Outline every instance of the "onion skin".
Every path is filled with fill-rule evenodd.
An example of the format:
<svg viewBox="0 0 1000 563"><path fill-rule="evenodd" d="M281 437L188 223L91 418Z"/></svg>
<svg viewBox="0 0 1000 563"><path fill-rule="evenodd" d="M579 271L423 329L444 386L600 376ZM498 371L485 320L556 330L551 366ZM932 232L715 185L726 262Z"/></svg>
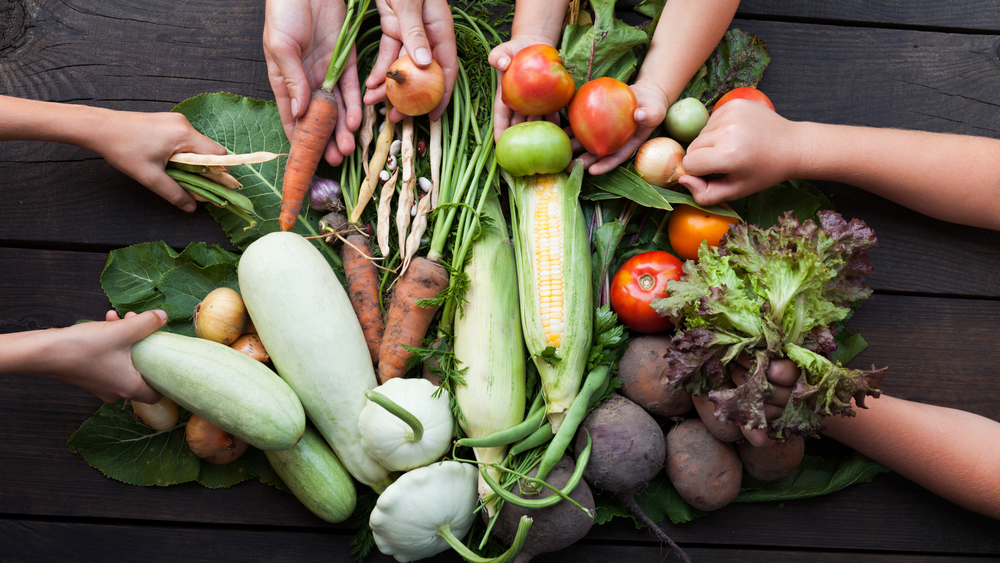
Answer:
<svg viewBox="0 0 1000 563"><path fill-rule="evenodd" d="M386 94L393 107L406 116L418 116L426 114L435 108L441 101L444 91L444 72L438 63L432 59L431 64L426 68L420 68L410 59L408 55L404 55L392 64L386 74Z"/></svg>
<svg viewBox="0 0 1000 563"><path fill-rule="evenodd" d="M202 459L214 464L226 464L238 459L248 448L249 444L241 439L215 426L197 415L192 415L186 425L186 440L193 453Z"/></svg>
<svg viewBox="0 0 1000 563"><path fill-rule="evenodd" d="M268 362L270 358L263 345L258 335L254 333L247 333L238 338L230 347L262 363Z"/></svg>
<svg viewBox="0 0 1000 563"><path fill-rule="evenodd" d="M636 170L645 182L660 187L667 187L675 185L680 177L685 174L682 162L685 155L684 148L676 141L668 137L657 137L648 140L637 151L634 162Z"/></svg>
<svg viewBox="0 0 1000 563"><path fill-rule="evenodd" d="M244 333L249 317L242 299L236 291L226 287L220 287L211 292L194 309L194 329L197 337L220 343L229 346Z"/></svg>
<svg viewBox="0 0 1000 563"><path fill-rule="evenodd" d="M171 429L177 424L179 415L179 410L175 402L163 395L160 400L152 404L131 400L135 416L143 423L159 431L165 431Z"/></svg>

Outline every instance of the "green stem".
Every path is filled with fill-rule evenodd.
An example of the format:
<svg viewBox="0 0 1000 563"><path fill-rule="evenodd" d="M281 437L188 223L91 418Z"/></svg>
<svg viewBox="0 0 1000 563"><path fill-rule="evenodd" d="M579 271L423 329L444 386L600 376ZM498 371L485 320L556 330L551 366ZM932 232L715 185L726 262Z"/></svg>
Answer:
<svg viewBox="0 0 1000 563"><path fill-rule="evenodd" d="M361 0L360 9L358 5L358 0L348 0L345 19L335 44L326 76L321 88L327 91L332 91L343 72L346 62L355 43L360 26L366 16L370 0Z"/></svg>
<svg viewBox="0 0 1000 563"><path fill-rule="evenodd" d="M404 422L412 429L413 437L409 442L418 442L422 439L423 431L423 427L420 421L416 417L399 405L384 395L376 391L372 390L365 393L369 400L383 408Z"/></svg>
<svg viewBox="0 0 1000 563"><path fill-rule="evenodd" d="M493 558L482 557L474 552L455 536L449 523L443 524L436 533L443 539L462 557L471 563L506 563L510 561L520 553L533 520L527 516L522 516L519 522L517 533L511 546L505 553Z"/></svg>

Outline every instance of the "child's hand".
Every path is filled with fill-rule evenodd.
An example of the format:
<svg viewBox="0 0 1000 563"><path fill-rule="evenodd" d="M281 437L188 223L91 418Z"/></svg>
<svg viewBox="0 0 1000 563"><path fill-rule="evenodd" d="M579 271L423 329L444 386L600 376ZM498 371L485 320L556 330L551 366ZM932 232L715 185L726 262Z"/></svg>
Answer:
<svg viewBox="0 0 1000 563"><path fill-rule="evenodd" d="M686 186L700 205L712 205L746 196L794 177L800 158L798 150L802 141L796 138L794 123L783 118L762 104L745 100L733 100L715 111L700 134L688 147L683 163L687 175L680 177L678 182ZM722 174L719 178L705 179L710 174Z"/></svg>
<svg viewBox="0 0 1000 563"><path fill-rule="evenodd" d="M428 115L431 120L438 120L447 107L458 73L457 50L452 13L446 0L375 0L381 20L382 33L378 56L366 81L367 92L364 97L365 104L370 105L386 101L385 86L386 73L393 62L400 58L403 49L418 67L427 67L433 58L442 68L445 80L445 86L441 102ZM389 118L397 122L404 117L398 110L393 109Z"/></svg>
<svg viewBox="0 0 1000 563"><path fill-rule="evenodd" d="M121 320L114 310L106 312L106 322L91 322L38 332L39 337L47 340L33 370L34 374L59 379L89 391L105 402L111 402L124 398L153 403L160 399L160 394L148 385L132 364L130 352L131 345L151 334L166 323L166 314L163 310L147 311L141 314L129 313Z"/></svg>
<svg viewBox="0 0 1000 563"><path fill-rule="evenodd" d="M193 128L184 115L177 113L150 113L117 111L110 114L110 118L103 122L86 146L103 157L115 168L139 182L174 205L188 212L196 210L196 203L192 196L165 173L165 167L170 156L178 152L189 152L218 155L227 154L225 149Z"/></svg>
<svg viewBox="0 0 1000 563"><path fill-rule="evenodd" d="M270 0L266 3L263 43L269 79L286 135L291 140L297 119L306 113L312 91L319 88L325 79L334 47L346 15L346 8L342 0L327 1L317 0ZM362 115L360 88L356 65L356 54L353 48L340 79L333 92L338 102L338 118L335 130L324 155L329 164L340 165L344 156L355 150L354 132L360 125Z"/></svg>
<svg viewBox="0 0 1000 563"><path fill-rule="evenodd" d="M792 391L800 375L800 368L793 361L785 359L771 359L766 375L768 380L775 388L775 393L773 397L764 401L764 412L766 420L770 422L780 417L791 396ZM762 429L749 430L745 428L741 428L745 438L753 445L759 447L771 444L773 440L766 435L766 431ZM734 368L730 375L734 383L741 385L744 381L750 365L748 358L742 356L736 359L740 365Z"/></svg>
<svg viewBox="0 0 1000 563"><path fill-rule="evenodd" d="M580 158L591 174L596 175L607 173L623 162L629 159L648 138L654 129L663 122L666 115L667 105L667 98L663 91L654 84L643 81L638 81L630 86L637 99L637 108L632 116L639 125L632 137L625 145L615 152L601 157L588 153L581 154ZM574 151L582 150L582 146L574 137L573 142Z"/></svg>
<svg viewBox="0 0 1000 563"><path fill-rule="evenodd" d="M489 62L497 71L497 88L494 99L494 130L495 140L499 140L500 135L509 127L527 121L540 120L541 116L528 116L515 112L502 102L502 79L514 56L521 50L534 44L548 44L554 46L551 41L544 37L520 35L513 37L508 41L499 45L492 50L489 56ZM556 112L543 117L556 125L560 124L559 114Z"/></svg>

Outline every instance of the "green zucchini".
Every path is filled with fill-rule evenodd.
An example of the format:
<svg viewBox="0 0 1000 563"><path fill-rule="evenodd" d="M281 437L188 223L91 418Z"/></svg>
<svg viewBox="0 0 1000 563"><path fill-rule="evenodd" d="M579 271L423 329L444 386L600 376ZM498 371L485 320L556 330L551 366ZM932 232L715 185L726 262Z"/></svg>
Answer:
<svg viewBox="0 0 1000 563"><path fill-rule="evenodd" d="M359 322L347 294L331 267L312 243L297 234L289 232L272 232L251 243L242 256L238 268L239 283L244 302L260 338L278 373L297 393L310 419L354 478L362 483L378 489L388 485L389 472L363 450L358 429L358 418L367 401L365 393L377 385L370 354Z"/></svg>
<svg viewBox="0 0 1000 563"><path fill-rule="evenodd" d="M264 365L233 349L212 341L164 332L157 332L132 345L131 352L132 364L152 387L188 410L226 431L263 450L281 450L290 448L297 443L305 429L305 415L302 405L289 385Z"/></svg>
<svg viewBox="0 0 1000 563"><path fill-rule="evenodd" d="M291 491L308 509L322 519L332 523L343 522L352 514L355 508L357 497L353 479L328 445L320 435L311 428L307 427L299 443L287 450L279 451L266 451L265 454L271 465Z"/></svg>

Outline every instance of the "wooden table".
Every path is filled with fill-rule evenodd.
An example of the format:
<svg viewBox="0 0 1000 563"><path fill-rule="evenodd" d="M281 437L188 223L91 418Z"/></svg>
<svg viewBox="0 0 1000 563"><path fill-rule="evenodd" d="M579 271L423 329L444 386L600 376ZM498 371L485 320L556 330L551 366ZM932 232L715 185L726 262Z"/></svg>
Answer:
<svg viewBox="0 0 1000 563"><path fill-rule="evenodd" d="M145 489L110 481L65 447L67 439L101 404L94 396L56 380L0 375L0 561L348 561L349 529L325 525L288 494L252 480L226 490L209 490L195 484ZM1000 4L992 0L882 2L803 0L745 0L732 26L761 36L773 59L761 85L781 113L791 119L948 132L1000 137ZM163 111L201 92L223 91L271 99L261 47L262 2L91 0L0 0L0 94L140 111ZM883 389L894 396L965 409L1000 421L1000 233L937 222L846 185L822 185L842 214L867 220L881 241L872 254L874 296L850 323L872 344L855 365L890 365ZM177 249L197 240L229 246L223 232L204 209L186 216L88 151L57 144L6 142L0 148L0 332L67 326L79 319L100 319L109 306L98 279L110 249L161 239ZM665 529L697 561L1000 561L1000 524L942 500L893 473L824 497L781 504L732 505L690 523ZM584 541L543 561L659 561L673 557L649 535L620 520L594 529Z"/></svg>

